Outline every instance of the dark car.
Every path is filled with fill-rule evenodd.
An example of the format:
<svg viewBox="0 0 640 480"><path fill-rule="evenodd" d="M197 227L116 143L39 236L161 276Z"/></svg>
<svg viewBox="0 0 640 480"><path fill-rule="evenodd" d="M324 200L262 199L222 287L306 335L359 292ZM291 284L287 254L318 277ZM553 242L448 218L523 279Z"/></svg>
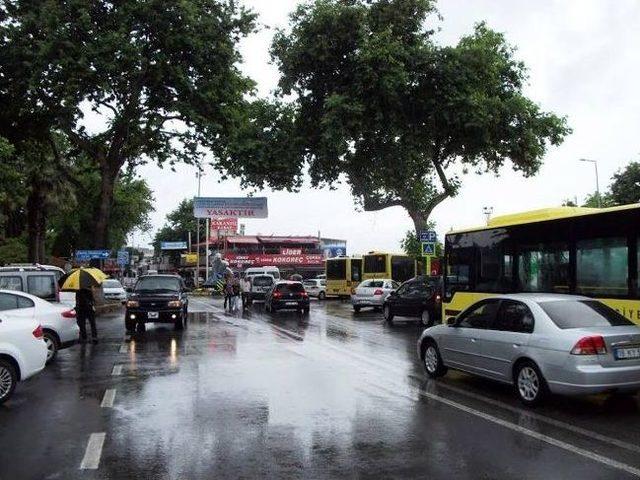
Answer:
<svg viewBox="0 0 640 480"><path fill-rule="evenodd" d="M423 276L414 278L404 283L395 291L388 295L383 305L383 312L385 320L391 324L395 316L410 317L418 317L424 326L431 326L441 318L442 281L441 277L427 277Z"/></svg>
<svg viewBox="0 0 640 480"><path fill-rule="evenodd" d="M305 312L305 314L309 312L310 304L309 297L301 282L289 281L277 281L267 294L265 300L265 309L269 312L275 312L278 310L292 309Z"/></svg>
<svg viewBox="0 0 640 480"><path fill-rule="evenodd" d="M132 333L137 325L138 331L144 331L146 323L150 322L173 323L176 329L180 330L186 325L188 306L187 289L182 278L176 275L152 275L140 277L136 283L126 303L125 324L127 332Z"/></svg>

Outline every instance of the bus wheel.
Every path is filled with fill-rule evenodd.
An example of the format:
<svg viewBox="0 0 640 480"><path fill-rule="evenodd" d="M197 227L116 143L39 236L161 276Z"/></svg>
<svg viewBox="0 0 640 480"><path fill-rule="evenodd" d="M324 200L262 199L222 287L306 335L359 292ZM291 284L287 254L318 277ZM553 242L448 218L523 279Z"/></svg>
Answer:
<svg viewBox="0 0 640 480"><path fill-rule="evenodd" d="M383 306L383 315L385 319L390 325L393 324L393 320L394 316L391 312L390 306L388 304Z"/></svg>

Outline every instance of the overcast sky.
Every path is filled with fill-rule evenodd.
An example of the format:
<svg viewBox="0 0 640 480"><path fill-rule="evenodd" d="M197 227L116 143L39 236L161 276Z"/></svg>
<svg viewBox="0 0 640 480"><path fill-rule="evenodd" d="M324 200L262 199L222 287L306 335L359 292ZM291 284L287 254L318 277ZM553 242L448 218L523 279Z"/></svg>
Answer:
<svg viewBox="0 0 640 480"><path fill-rule="evenodd" d="M530 80L526 93L545 109L568 117L573 133L562 146L549 150L542 169L536 177L525 179L505 168L500 177L468 175L463 178L463 187L456 198L444 201L433 213L440 235L452 228L478 225L484 223L483 206L493 207L494 215L560 205L563 199L576 197L580 201L596 188L593 165L579 162L580 157L598 160L601 190L605 188L614 172L632 160L640 160L640 97L638 93L640 29L640 2L636 0L441 0L437 5L443 17L437 37L441 43L452 44L471 31L475 23L485 19L491 28L505 33L509 42L518 47L518 56L529 68ZM349 253L362 253L373 249L399 251L399 241L413 225L403 208L397 207L374 213L356 212L347 186L334 191L305 189L296 194L266 191L260 193L269 197L269 219L245 221L247 234L315 235L320 231L323 236L347 239ZM175 173L149 165L139 170L155 192L156 210L152 217L155 228L163 225L165 216L184 198L195 195L197 186L194 167L179 166ZM269 63L268 48L273 31L265 29L243 42L244 71L257 82L260 94L267 95L277 84L277 70ZM288 0L244 0L246 4L258 13L260 22L271 27L285 27L289 13L298 2ZM234 180L218 183L219 175L208 168L202 180L202 196L240 196L245 194ZM151 235L137 233L134 241L139 245L149 242Z"/></svg>

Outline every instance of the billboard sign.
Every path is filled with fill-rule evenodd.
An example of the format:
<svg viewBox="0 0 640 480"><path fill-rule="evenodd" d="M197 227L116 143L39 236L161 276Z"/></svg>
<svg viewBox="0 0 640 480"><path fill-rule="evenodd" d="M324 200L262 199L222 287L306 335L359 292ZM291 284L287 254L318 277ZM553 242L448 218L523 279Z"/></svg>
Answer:
<svg viewBox="0 0 640 480"><path fill-rule="evenodd" d="M76 261L89 261L93 259L108 259L110 255L111 251L109 250L77 250L75 253L75 257Z"/></svg>
<svg viewBox="0 0 640 480"><path fill-rule="evenodd" d="M160 246L161 250L185 250L189 247L187 247L187 242L181 241L174 241L172 242L161 242Z"/></svg>
<svg viewBox="0 0 640 480"><path fill-rule="evenodd" d="M267 197L195 197L193 202L194 206L194 216L197 218L268 218Z"/></svg>
<svg viewBox="0 0 640 480"><path fill-rule="evenodd" d="M323 248L324 258L332 258L339 257L347 255L346 245L325 245Z"/></svg>
<svg viewBox="0 0 640 480"><path fill-rule="evenodd" d="M225 260L229 261L230 265L241 268L249 266L317 266L319 267L323 265L323 254L302 254L298 255L276 254L238 254L230 253L225 256Z"/></svg>
<svg viewBox="0 0 640 480"><path fill-rule="evenodd" d="M121 267L123 267L129 264L129 252L126 250L119 250L117 253L117 264Z"/></svg>

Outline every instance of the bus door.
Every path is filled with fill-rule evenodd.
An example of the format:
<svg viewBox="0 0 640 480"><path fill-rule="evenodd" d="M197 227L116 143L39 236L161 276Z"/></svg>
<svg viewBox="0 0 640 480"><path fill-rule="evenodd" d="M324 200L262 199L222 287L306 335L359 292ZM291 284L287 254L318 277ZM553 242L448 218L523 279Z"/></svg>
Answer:
<svg viewBox="0 0 640 480"><path fill-rule="evenodd" d="M350 274L351 285L355 288L362 280L362 259L351 259Z"/></svg>

